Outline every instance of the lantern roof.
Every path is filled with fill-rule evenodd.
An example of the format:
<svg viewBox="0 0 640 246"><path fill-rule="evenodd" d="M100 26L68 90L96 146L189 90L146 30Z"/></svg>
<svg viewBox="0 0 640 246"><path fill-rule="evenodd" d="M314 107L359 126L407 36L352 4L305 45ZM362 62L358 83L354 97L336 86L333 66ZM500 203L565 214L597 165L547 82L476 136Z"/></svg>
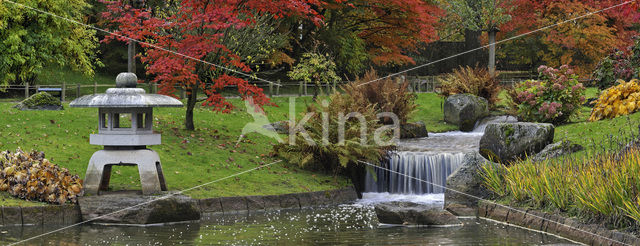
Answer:
<svg viewBox="0 0 640 246"><path fill-rule="evenodd" d="M143 88L135 88L137 81L136 75L132 73L120 73L116 79L117 88L110 88L103 94L86 95L76 99L69 104L70 107L89 107L112 108L129 108L152 107L181 107L184 105L178 100L169 96L157 94L146 94Z"/></svg>

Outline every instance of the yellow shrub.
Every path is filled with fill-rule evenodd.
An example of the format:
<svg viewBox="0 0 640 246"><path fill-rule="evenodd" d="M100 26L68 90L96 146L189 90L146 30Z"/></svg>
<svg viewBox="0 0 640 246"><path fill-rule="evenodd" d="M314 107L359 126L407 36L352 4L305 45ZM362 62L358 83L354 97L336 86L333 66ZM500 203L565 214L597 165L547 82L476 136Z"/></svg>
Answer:
<svg viewBox="0 0 640 246"><path fill-rule="evenodd" d="M637 111L640 107L640 81L634 79L628 82L620 80L619 85L611 87L602 93L596 102L591 114L589 121L596 121L607 118L610 119L622 115L626 115Z"/></svg>

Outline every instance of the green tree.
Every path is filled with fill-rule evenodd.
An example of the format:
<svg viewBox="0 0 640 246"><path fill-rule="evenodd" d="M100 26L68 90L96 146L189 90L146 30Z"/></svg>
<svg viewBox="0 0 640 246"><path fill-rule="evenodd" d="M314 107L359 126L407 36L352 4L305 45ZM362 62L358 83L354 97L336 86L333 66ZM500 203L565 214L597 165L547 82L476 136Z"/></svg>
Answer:
<svg viewBox="0 0 640 246"><path fill-rule="evenodd" d="M314 100L317 96L318 89L321 90L321 86L333 82L340 80L340 77L335 73L336 65L329 57L315 53L305 53L299 62L288 74L289 77L294 80L301 80L307 83L314 82L316 86L316 90L314 90Z"/></svg>
<svg viewBox="0 0 640 246"><path fill-rule="evenodd" d="M94 72L94 66L100 64L95 57L95 50L98 44L94 31L76 23L32 10L10 2L0 1L0 85L14 84L33 83L44 67L51 64L70 67L74 70L82 72L88 76L92 76ZM91 7L83 0L23 0L20 4L55 14L62 17L84 23L84 11Z"/></svg>
<svg viewBox="0 0 640 246"><path fill-rule="evenodd" d="M492 76L495 75L495 50L496 34L499 26L511 20L511 17L508 13L509 9L505 6L509 6L512 0L451 0L447 1L441 1L447 11L456 21L449 23L454 23L461 29L468 30L465 35L475 32L480 32L484 31L488 33L490 46L489 53L489 71Z"/></svg>

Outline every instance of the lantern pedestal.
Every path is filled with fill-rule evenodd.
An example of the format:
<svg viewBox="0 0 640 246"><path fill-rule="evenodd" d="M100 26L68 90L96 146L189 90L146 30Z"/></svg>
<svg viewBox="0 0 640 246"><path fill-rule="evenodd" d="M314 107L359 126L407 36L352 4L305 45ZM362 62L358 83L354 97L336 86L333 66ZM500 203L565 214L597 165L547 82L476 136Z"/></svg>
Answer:
<svg viewBox="0 0 640 246"><path fill-rule="evenodd" d="M145 195L155 194L167 190L159 156L155 151L148 149L139 149L137 150L101 150L94 153L89 162L88 168L86 173L84 185L85 194L97 194L101 191L106 191L109 184L111 172L111 167L115 165L121 165L128 166L137 165L139 172L142 189L142 193Z"/></svg>

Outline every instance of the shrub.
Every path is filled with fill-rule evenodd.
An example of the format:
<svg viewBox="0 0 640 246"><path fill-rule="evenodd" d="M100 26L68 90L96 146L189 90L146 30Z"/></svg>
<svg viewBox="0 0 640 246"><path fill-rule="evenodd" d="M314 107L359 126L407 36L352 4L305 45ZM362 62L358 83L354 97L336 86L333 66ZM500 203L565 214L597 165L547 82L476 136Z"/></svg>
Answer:
<svg viewBox="0 0 640 246"><path fill-rule="evenodd" d="M370 69L362 78L358 78L355 82L346 84L343 88L345 94L351 97L360 109L372 105L377 113L384 112L392 112L397 116L401 123L406 123L411 113L416 109L415 101L416 95L408 91L408 83L401 83L389 78L379 79L374 69ZM382 118L380 123L387 124L393 124L391 118Z"/></svg>
<svg viewBox="0 0 640 246"><path fill-rule="evenodd" d="M510 100L509 104L514 112L522 121L547 122L556 124L566 122L573 115L577 113L581 105L585 100L584 96L585 88L577 79L577 75L566 65L562 65L560 69L544 66L540 66L538 70L540 73L541 81L535 81L531 80L518 84L508 91L508 95Z"/></svg>
<svg viewBox="0 0 640 246"><path fill-rule="evenodd" d="M316 86L314 93L314 98L316 98L318 90L321 90L321 86L330 83L334 83L341 78L335 73L336 65L330 57L314 53L304 53L300 61L292 70L287 73L289 77L294 80L302 80L307 83L314 82Z"/></svg>
<svg viewBox="0 0 640 246"><path fill-rule="evenodd" d="M77 201L77 197L82 194L82 182L77 175L71 175L67 169L58 167L44 158L44 153L35 151L26 153L19 149L13 153L6 151L0 153L0 191L8 191L11 195L22 199L60 204L70 201L74 203Z"/></svg>
<svg viewBox="0 0 640 246"><path fill-rule="evenodd" d="M61 104L60 100L59 100L48 93L44 92L39 92L29 97L21 102L20 104L28 108L32 108L42 106L60 106Z"/></svg>
<svg viewBox="0 0 640 246"><path fill-rule="evenodd" d="M486 69L476 67L474 68L467 66L455 69L452 73L448 74L442 79L440 79L441 94L444 96L448 96L454 94L458 94L467 93L482 97L488 100L491 106L494 106L499 101L498 96L500 92L501 88L500 84L496 77L492 77Z"/></svg>
<svg viewBox="0 0 640 246"><path fill-rule="evenodd" d="M594 80L594 84L601 89L604 89L614 85L617 80L621 79L626 81L633 77L635 72L631 61L629 57L622 51L614 50L611 54L601 60L594 71L592 77Z"/></svg>
<svg viewBox="0 0 640 246"><path fill-rule="evenodd" d="M315 113L308 121L304 128L313 144L307 142L303 134L299 132L294 136L288 136L294 139L295 145L288 140L274 147L276 155L302 167L308 167L312 169L322 168L326 171L339 174L351 166L358 165L360 160L375 163L379 162L393 146L379 146L374 143L375 130L382 126L379 122L373 105L363 105L355 102L355 99L346 94L335 93L329 96L330 103L320 103L308 107L307 112ZM344 125L344 142L339 142L340 115L346 115L352 112L359 112L365 120L365 128L357 118L349 118ZM323 140L324 129L323 124L323 114L326 115L327 127L327 138ZM383 139L389 140L389 135L383 135ZM363 132L366 139L360 138Z"/></svg>
<svg viewBox="0 0 640 246"><path fill-rule="evenodd" d="M640 85L638 79L634 79L628 82L620 81L618 85L610 88L603 92L596 101L590 117L588 121L597 121L606 118L610 119L622 115L626 115L637 111L640 107Z"/></svg>

